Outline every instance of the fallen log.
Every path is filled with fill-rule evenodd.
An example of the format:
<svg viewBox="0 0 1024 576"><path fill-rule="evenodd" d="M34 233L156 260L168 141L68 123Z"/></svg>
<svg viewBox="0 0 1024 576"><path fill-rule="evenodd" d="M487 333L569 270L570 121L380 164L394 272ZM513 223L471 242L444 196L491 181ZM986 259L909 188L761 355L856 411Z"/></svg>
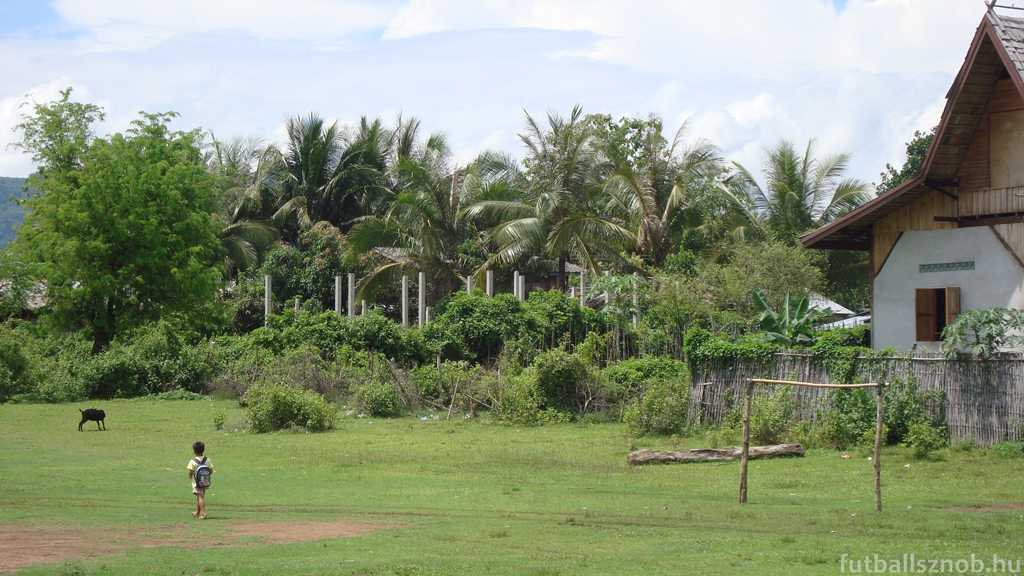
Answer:
<svg viewBox="0 0 1024 576"><path fill-rule="evenodd" d="M679 463L713 461L726 461L740 458L742 450L740 446L714 449L692 449L676 451L654 451L645 449L628 454L627 459L629 465L637 465L662 462L667 463ZM791 456L804 456L804 447L800 444L783 444L779 445L759 446L750 446L748 457L752 459L764 457Z"/></svg>

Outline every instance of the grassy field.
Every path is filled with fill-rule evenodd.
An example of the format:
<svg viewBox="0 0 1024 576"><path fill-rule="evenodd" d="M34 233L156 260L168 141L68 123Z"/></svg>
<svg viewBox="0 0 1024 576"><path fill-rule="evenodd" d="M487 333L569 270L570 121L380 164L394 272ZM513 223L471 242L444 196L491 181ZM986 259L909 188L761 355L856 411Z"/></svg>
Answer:
<svg viewBox="0 0 1024 576"><path fill-rule="evenodd" d="M515 574L831 574L851 571L840 563L841 555L949 559L1024 558L1024 460L998 459L981 451L943 454L935 461L912 460L901 448L883 452L883 513L873 511L871 463L857 451L846 461L835 451L810 451L806 458L752 462L748 505L736 504L739 463L627 467L623 425L567 425L518 429L471 420L346 418L333 433L252 435L236 430L215 431L210 420L218 410L227 414L228 429L242 425L244 412L226 401L113 401L96 404L107 410L107 432L97 432L91 421L78 433L78 406L68 405L2 405L0 409L0 545L8 532L58 533L69 529L123 537L117 553L22 567L19 574ZM233 544L196 549L202 541L217 542L232 526L281 521L345 521L390 526L360 536L276 544L254 535ZM208 500L209 520L198 523L188 514L196 506L184 468L194 440L205 440L216 471ZM182 537L184 545L145 545L135 536L149 534ZM642 447L672 449L668 438L636 441ZM701 438L679 439L679 448L706 445ZM976 510L956 510L949 507L988 507Z"/></svg>

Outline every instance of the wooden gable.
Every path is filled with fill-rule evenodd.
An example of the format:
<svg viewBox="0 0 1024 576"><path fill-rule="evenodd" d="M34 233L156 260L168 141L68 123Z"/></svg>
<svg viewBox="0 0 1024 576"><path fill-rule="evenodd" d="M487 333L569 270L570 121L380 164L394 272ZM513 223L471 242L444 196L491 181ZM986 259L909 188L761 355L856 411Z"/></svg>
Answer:
<svg viewBox="0 0 1024 576"><path fill-rule="evenodd" d="M973 225L996 225L1010 223L993 219L1024 216L1024 194L1014 196L1024 184L1024 142L1024 19L1002 17L990 10L979 26L963 65L947 95L947 103L931 146L921 168L910 180L831 223L802 237L800 242L808 248L866 250L870 253L872 275L879 270L902 232L913 230L947 229ZM1024 257L1023 243L1015 256Z"/></svg>

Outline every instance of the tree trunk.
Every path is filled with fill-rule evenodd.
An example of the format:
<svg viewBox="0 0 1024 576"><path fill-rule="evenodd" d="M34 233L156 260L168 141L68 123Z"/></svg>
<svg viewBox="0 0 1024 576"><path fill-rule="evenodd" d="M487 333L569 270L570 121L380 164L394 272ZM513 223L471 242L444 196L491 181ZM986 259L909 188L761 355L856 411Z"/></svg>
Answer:
<svg viewBox="0 0 1024 576"><path fill-rule="evenodd" d="M110 335L104 331L98 329L94 331L94 343L91 351L91 355L98 355L109 346L111 339Z"/></svg>
<svg viewBox="0 0 1024 576"><path fill-rule="evenodd" d="M676 462L680 463L710 461L726 461L740 458L742 447L729 447L717 449L694 449L666 452L662 451L642 450L630 453L627 457L628 464L637 465L660 462L671 463ZM781 444L783 445L753 446L749 448L749 458L784 456L804 456L804 447L800 444Z"/></svg>

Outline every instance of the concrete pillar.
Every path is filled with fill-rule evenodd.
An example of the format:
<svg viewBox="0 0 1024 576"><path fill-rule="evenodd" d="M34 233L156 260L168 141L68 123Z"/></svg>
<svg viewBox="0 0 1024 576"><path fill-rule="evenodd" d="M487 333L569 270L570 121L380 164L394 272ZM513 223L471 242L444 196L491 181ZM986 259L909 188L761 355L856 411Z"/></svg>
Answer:
<svg viewBox="0 0 1024 576"><path fill-rule="evenodd" d="M355 317L355 273L348 273L348 292L347 305L348 303L347 311L349 320Z"/></svg>
<svg viewBox="0 0 1024 576"><path fill-rule="evenodd" d="M430 316L431 311L431 307L426 307L425 310L425 323L429 324L431 319Z"/></svg>
<svg viewBox="0 0 1024 576"><path fill-rule="evenodd" d="M335 312L338 316L342 315L342 275L335 275Z"/></svg>
<svg viewBox="0 0 1024 576"><path fill-rule="evenodd" d="M606 288L604 297L605 303L606 305L610 303L610 295L607 289ZM611 276L610 271L605 271L604 275L607 277Z"/></svg>
<svg viewBox="0 0 1024 576"><path fill-rule="evenodd" d="M519 275L519 298L520 302L525 302L527 294L526 293L526 282L525 275Z"/></svg>
<svg viewBox="0 0 1024 576"><path fill-rule="evenodd" d="M404 329L409 327L408 316L408 306L409 302L408 300L409 296L408 292L409 284L409 275L403 275L402 280L402 326Z"/></svg>
<svg viewBox="0 0 1024 576"><path fill-rule="evenodd" d="M492 298L494 294L493 293L493 270L486 270L486 292L488 298Z"/></svg>
<svg viewBox="0 0 1024 576"><path fill-rule="evenodd" d="M272 313L272 298L271 277L268 273L264 278L265 282L265 324L267 319Z"/></svg>
<svg viewBox="0 0 1024 576"><path fill-rule="evenodd" d="M513 274L513 294L518 300L519 296L519 273L516 269Z"/></svg>
<svg viewBox="0 0 1024 576"><path fill-rule="evenodd" d="M294 310L296 313L299 312L300 306L300 299L297 295L294 300Z"/></svg>
<svg viewBox="0 0 1024 576"><path fill-rule="evenodd" d="M585 272L581 271L580 276L580 291L579 295L580 301L580 307L585 306Z"/></svg>
<svg viewBox="0 0 1024 576"><path fill-rule="evenodd" d="M418 326L422 327L425 322L425 273L419 271L418 276Z"/></svg>
<svg viewBox="0 0 1024 576"><path fill-rule="evenodd" d="M471 272L466 278L466 288L467 294L472 295L473 283L473 276Z"/></svg>
<svg viewBox="0 0 1024 576"><path fill-rule="evenodd" d="M361 299L363 300L360 300L361 304L361 311L360 315L365 315L367 311L367 303L365 299Z"/></svg>

